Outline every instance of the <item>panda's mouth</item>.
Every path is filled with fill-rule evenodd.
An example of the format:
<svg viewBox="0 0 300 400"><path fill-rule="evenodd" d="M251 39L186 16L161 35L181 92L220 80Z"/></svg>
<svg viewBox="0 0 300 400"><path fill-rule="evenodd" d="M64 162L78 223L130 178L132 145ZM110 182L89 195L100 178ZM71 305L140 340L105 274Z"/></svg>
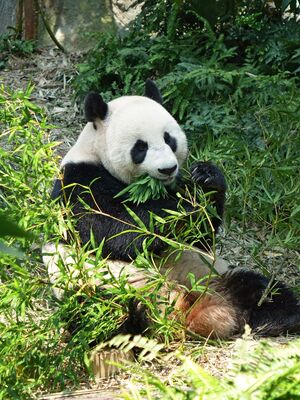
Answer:
<svg viewBox="0 0 300 400"><path fill-rule="evenodd" d="M163 183L163 184L167 186L168 185L172 184L175 180L176 179L176 175L172 176L164 177L156 177L156 179L157 179Z"/></svg>

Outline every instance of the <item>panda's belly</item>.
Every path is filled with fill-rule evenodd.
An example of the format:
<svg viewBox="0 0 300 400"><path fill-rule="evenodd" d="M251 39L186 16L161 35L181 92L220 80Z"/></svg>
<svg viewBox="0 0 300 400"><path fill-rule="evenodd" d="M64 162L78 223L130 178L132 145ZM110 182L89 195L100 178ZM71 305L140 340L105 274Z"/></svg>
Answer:
<svg viewBox="0 0 300 400"><path fill-rule="evenodd" d="M182 254L178 260L176 260L177 255L175 254L169 256L167 261L160 269L161 273L167 275L169 281L175 281L189 289L191 286L191 281L188 274L194 275L196 281L199 281L200 285L202 280L210 277L213 275L221 275L228 270L228 263L220 257L211 255L194 248L182 251Z"/></svg>
<svg viewBox="0 0 300 400"><path fill-rule="evenodd" d="M201 284L202 279L206 280L212 275L221 275L228 270L228 265L226 261L218 257L213 258L207 253L199 252L198 248L183 251L180 257L176 260L176 254L169 255L166 262L161 266L159 265L161 258L154 259L156 263L156 268L167 277L166 281L170 282L174 282L189 289L191 286L189 275L193 274L196 280ZM50 280L56 289L54 290L56 297L61 298L63 291L58 289L57 284L62 288L65 286L62 281L61 262L65 267L65 273L67 270L71 280L66 276L67 283L76 281L76 277L80 280L81 273L74 257L74 250L68 245L48 243L43 249L43 259L44 263L47 268ZM92 261L84 263L83 268L89 279L91 285L103 286L103 282L98 279L97 269L107 269L107 279L110 275L115 279L126 277L128 284L137 288L145 286L154 274L154 272L135 266L134 262L129 262L118 260L110 260L108 259L98 267Z"/></svg>

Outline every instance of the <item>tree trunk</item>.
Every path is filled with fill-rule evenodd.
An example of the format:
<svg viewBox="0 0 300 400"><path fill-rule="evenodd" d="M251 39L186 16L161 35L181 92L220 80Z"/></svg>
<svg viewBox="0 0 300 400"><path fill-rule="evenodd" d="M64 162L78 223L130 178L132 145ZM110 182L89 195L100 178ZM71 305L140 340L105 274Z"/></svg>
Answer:
<svg viewBox="0 0 300 400"><path fill-rule="evenodd" d="M3 34L7 32L7 27L10 26L15 27L16 21L17 0L0 0L0 34Z"/></svg>
<svg viewBox="0 0 300 400"><path fill-rule="evenodd" d="M24 38L27 40L36 40L37 38L37 26L38 20L37 15L37 11L35 7L35 3L34 0L24 0Z"/></svg>

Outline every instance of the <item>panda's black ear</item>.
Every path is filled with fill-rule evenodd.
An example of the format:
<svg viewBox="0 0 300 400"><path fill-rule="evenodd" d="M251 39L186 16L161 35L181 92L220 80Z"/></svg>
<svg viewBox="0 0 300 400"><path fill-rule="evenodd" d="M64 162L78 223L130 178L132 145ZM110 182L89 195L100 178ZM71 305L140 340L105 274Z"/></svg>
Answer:
<svg viewBox="0 0 300 400"><path fill-rule="evenodd" d="M160 92L154 81L150 80L152 79L147 79L145 83L145 96L157 102L162 105L163 103L162 97Z"/></svg>
<svg viewBox="0 0 300 400"><path fill-rule="evenodd" d="M98 117L102 120L104 119L106 115L108 110L108 106L104 101L102 97L102 96L97 93L93 92L91 92L86 96L84 104L85 116L85 117L88 122L94 122Z"/></svg>

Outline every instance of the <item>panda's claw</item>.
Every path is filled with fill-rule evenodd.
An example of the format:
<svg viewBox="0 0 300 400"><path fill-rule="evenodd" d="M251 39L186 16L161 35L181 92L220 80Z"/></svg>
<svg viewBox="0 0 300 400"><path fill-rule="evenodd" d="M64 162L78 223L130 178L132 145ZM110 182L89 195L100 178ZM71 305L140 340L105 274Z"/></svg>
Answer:
<svg viewBox="0 0 300 400"><path fill-rule="evenodd" d="M199 161L191 165L191 175L193 180L202 187L203 190L208 191L208 190L225 191L226 189L226 182L223 174L218 167L210 162Z"/></svg>

